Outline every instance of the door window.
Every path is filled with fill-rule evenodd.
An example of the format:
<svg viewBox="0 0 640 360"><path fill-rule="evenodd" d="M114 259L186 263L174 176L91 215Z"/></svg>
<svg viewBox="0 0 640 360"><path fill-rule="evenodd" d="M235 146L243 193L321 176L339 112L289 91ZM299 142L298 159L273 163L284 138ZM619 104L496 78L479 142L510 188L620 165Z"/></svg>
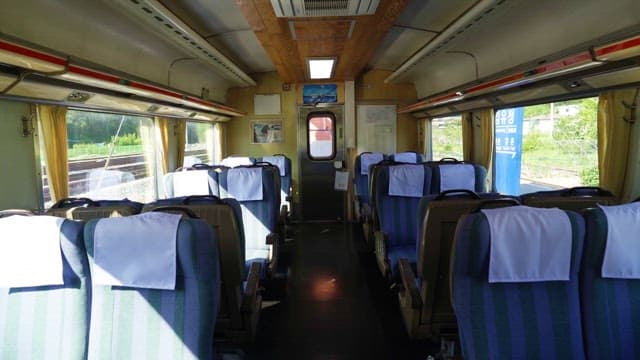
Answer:
<svg viewBox="0 0 640 360"><path fill-rule="evenodd" d="M308 132L307 136L308 140L308 154L310 159L315 160L330 160L334 158L336 153L335 132L335 119L333 115L325 113L323 114L309 114L307 121L307 125Z"/></svg>

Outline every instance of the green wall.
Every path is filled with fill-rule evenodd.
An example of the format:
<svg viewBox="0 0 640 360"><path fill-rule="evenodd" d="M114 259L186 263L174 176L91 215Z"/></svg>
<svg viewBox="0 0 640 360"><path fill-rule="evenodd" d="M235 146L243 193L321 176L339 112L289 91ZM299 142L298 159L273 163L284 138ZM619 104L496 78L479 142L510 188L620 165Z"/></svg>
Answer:
<svg viewBox="0 0 640 360"><path fill-rule="evenodd" d="M40 185L40 174L36 172L36 161L33 135L22 137L22 117L30 115L30 104L0 100L0 169L0 209L18 208L35 209L39 208L40 198L38 189Z"/></svg>

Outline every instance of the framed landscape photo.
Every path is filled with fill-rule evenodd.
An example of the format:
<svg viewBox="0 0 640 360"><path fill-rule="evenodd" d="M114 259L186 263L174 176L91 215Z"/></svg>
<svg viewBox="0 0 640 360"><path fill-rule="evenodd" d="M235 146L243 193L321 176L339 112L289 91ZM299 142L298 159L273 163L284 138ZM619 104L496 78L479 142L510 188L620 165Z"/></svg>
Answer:
<svg viewBox="0 0 640 360"><path fill-rule="evenodd" d="M250 122L251 129L251 143L255 144L282 143L284 139L282 124L282 120L256 120Z"/></svg>

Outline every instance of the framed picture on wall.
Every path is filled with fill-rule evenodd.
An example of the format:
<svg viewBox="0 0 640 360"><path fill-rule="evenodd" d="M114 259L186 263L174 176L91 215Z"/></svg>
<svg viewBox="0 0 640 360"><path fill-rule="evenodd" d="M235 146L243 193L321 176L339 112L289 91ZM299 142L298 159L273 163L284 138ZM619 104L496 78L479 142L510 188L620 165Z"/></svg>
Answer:
<svg viewBox="0 0 640 360"><path fill-rule="evenodd" d="M252 145L253 144L283 143L284 137L282 124L282 120L255 120L250 122L251 132L250 137Z"/></svg>

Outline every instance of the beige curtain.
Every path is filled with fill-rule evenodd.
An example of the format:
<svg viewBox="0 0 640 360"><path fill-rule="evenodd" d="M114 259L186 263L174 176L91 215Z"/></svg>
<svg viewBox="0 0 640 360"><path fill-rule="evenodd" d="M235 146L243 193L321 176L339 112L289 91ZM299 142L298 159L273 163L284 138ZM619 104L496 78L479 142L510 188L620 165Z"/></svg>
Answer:
<svg viewBox="0 0 640 360"><path fill-rule="evenodd" d="M67 108L58 106L38 105L37 109L41 134L43 148L45 151L45 158L49 188L53 202L69 197L68 148L66 118Z"/></svg>
<svg viewBox="0 0 640 360"><path fill-rule="evenodd" d="M186 142L186 120L181 119L177 121L176 127L177 149L176 156L177 154L176 163L176 168L182 167L184 162Z"/></svg>
<svg viewBox="0 0 640 360"><path fill-rule="evenodd" d="M212 160L214 164L220 164L223 158L223 123L215 123L213 131L213 158Z"/></svg>
<svg viewBox="0 0 640 360"><path fill-rule="evenodd" d="M169 118L158 117L156 118L158 133L158 137L160 144L160 150L162 173L166 174L170 172L169 165L170 158L169 153L169 139L172 129L171 130L172 122Z"/></svg>
<svg viewBox="0 0 640 360"><path fill-rule="evenodd" d="M487 169L487 181L485 187L486 190L492 190L493 186L492 171L494 151L494 109L488 108L479 111L475 113L479 118L480 126L480 152L477 154L473 154L474 162L483 166Z"/></svg>
<svg viewBox="0 0 640 360"><path fill-rule="evenodd" d="M630 152L631 148L636 148L631 139L635 127L629 120L636 118L636 110L623 105L635 105L638 95L638 89L620 90L603 92L599 97L597 122L598 126L598 163L600 182L600 186L611 191L621 200L629 200L638 195L634 185L634 179L639 169L637 151Z"/></svg>
<svg viewBox="0 0 640 360"><path fill-rule="evenodd" d="M463 153L463 161L472 161L473 153L473 127L472 114L468 112L464 112L461 117L462 129Z"/></svg>

